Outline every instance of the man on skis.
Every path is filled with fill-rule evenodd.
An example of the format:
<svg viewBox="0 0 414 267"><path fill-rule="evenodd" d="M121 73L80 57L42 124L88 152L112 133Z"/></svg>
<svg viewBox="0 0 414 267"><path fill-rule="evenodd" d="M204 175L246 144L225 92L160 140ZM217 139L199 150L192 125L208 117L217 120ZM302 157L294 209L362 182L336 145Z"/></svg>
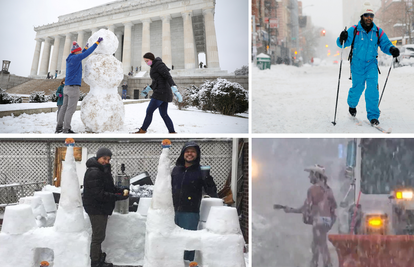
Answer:
<svg viewBox="0 0 414 267"><path fill-rule="evenodd" d="M356 107L358 105L359 99L366 86L365 99L366 103L367 117L371 124L375 126L379 124L379 117L380 113L378 105L379 101L378 80L378 45L383 52L394 57L399 57L399 49L392 45L387 36L381 28L377 27L373 21L374 17L373 8L369 2L365 2L361 12L361 19L359 23L351 27L347 31L343 30L337 40L337 44L339 48L351 46L351 52L350 60L351 64L352 86L349 91L347 102L349 106L350 115L355 117L357 112Z"/></svg>

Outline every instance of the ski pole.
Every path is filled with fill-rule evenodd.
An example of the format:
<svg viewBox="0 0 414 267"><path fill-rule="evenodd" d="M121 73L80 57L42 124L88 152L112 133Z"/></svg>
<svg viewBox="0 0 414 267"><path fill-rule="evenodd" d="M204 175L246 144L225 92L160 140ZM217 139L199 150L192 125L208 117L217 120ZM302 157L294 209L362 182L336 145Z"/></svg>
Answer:
<svg viewBox="0 0 414 267"><path fill-rule="evenodd" d="M345 40L342 45L341 53L340 68L339 73L338 84L336 100L335 113L334 117L334 121L332 122L335 127L336 124L336 120L337 106L339 93L340 83L341 74L342 64L342 56L344 48ZM347 28L345 26L345 32Z"/></svg>
<svg viewBox="0 0 414 267"><path fill-rule="evenodd" d="M393 58L391 62L390 66L386 79L383 90L381 94L381 95L378 106L378 108L380 104L384 93L385 89L388 79L388 78L390 74L391 69L393 64L394 58ZM397 57L396 59L395 57L396 61L397 63L398 61Z"/></svg>

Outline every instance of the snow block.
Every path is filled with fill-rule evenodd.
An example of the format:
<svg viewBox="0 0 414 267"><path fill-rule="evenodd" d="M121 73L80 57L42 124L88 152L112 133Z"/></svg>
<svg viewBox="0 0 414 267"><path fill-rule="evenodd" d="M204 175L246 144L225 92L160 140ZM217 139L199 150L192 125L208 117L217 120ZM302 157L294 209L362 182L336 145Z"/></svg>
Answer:
<svg viewBox="0 0 414 267"><path fill-rule="evenodd" d="M7 206L5 210L1 232L7 234L19 235L27 232L37 227L35 219L33 214L31 205L25 204L13 206ZM7 244L6 242L1 244Z"/></svg>
<svg viewBox="0 0 414 267"><path fill-rule="evenodd" d="M56 206L52 192L42 191L36 191L38 192L34 192L34 196L38 196L41 197L44 207L47 213L52 212L56 212Z"/></svg>

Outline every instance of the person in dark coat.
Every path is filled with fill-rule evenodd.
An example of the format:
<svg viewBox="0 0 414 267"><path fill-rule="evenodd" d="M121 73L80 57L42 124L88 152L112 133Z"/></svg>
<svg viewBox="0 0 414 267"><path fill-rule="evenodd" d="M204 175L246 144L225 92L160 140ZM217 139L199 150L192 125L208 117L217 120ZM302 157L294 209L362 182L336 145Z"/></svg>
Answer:
<svg viewBox="0 0 414 267"><path fill-rule="evenodd" d="M208 173L203 173L201 169L200 162L201 154L199 146L194 142L188 142L182 148L181 153L171 174L172 180L172 186L173 204L175 212L175 223L182 228L189 230L197 230L199 219L199 214L201 201L204 189L205 193L211 197L218 197L216 185L212 176ZM185 251L183 260L194 261L194 251Z"/></svg>
<svg viewBox="0 0 414 267"><path fill-rule="evenodd" d="M151 99L146 111L146 116L144 120L143 124L140 129L136 133L146 133L147 130L152 121L154 111L158 108L161 116L164 121L169 133L176 133L174 129L173 123L167 112L168 108L168 102L172 102L173 96L172 97L173 92L179 102L182 102L182 97L178 90L176 85L171 76L169 72L170 70L162 61L159 57L155 58L155 56L151 53L146 53L143 57L147 65L151 67L150 74L152 81L151 85L148 86L141 92L141 96L146 97L149 91L153 89L153 93Z"/></svg>
<svg viewBox="0 0 414 267"><path fill-rule="evenodd" d="M86 164L87 168L84 179L83 205L86 212L89 216L92 228L92 236L90 249L91 267L113 267L112 263L106 263L105 260L106 254L101 252L101 245L105 238L106 226L107 226L108 216L112 214L116 201L127 199L129 196L129 191L126 189L118 188L114 186L114 181L111 172L111 168L110 161L113 153L107 148L100 148L97 152L96 157L93 157L87 160Z"/></svg>
<svg viewBox="0 0 414 267"><path fill-rule="evenodd" d="M57 119L58 121L59 113L63 104L63 90L65 83L65 79L64 77L61 81L60 85L57 90L56 93L57 98L58 96L57 105L58 109L57 114Z"/></svg>

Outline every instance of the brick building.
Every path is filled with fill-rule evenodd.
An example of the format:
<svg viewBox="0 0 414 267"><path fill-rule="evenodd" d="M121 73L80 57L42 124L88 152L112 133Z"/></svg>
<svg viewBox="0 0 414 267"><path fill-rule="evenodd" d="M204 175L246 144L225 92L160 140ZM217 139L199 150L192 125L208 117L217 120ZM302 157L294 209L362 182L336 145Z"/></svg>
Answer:
<svg viewBox="0 0 414 267"><path fill-rule="evenodd" d="M269 54L272 60L272 64L285 62L289 64L292 53L299 46L299 35L298 8L301 4L301 2L296 0L252 0L252 38L253 42L252 47L257 47L257 54L264 53Z"/></svg>
<svg viewBox="0 0 414 267"><path fill-rule="evenodd" d="M413 43L413 13L414 15L413 6L413 0L381 0L381 6L375 14L375 23L384 30L388 37L392 40L398 40L397 45L404 45L409 43ZM410 35L410 31L411 33L411 38Z"/></svg>

